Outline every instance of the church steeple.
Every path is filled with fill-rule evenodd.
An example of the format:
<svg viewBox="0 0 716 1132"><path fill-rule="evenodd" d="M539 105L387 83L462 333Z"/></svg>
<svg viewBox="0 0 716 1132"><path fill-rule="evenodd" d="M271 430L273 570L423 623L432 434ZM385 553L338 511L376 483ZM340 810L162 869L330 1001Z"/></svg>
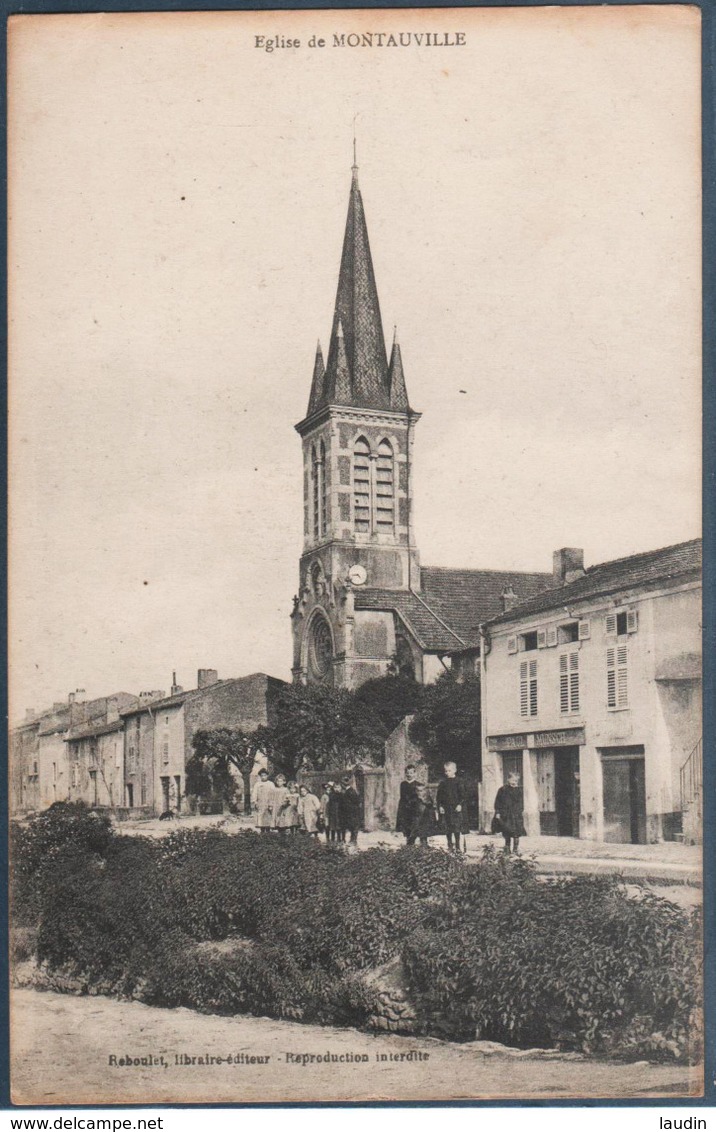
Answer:
<svg viewBox="0 0 716 1132"><path fill-rule="evenodd" d="M378 409L408 409L402 372L397 384L390 379L377 290L361 193L358 181L358 168L354 163L331 336L325 372L319 392L316 386L315 373L308 413L328 403ZM391 394L391 385L400 386L403 391L396 400Z"/></svg>

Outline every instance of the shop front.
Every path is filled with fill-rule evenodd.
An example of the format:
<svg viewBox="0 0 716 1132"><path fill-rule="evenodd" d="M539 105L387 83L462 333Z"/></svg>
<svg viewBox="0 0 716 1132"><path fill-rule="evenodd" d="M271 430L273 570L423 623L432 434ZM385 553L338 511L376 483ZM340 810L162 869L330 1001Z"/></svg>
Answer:
<svg viewBox="0 0 716 1132"><path fill-rule="evenodd" d="M530 835L580 837L581 794L580 789L580 757L585 741L584 728L572 728L559 730L487 737L488 750L497 758L497 775L499 782L506 783L510 773L518 773L522 790L526 829Z"/></svg>

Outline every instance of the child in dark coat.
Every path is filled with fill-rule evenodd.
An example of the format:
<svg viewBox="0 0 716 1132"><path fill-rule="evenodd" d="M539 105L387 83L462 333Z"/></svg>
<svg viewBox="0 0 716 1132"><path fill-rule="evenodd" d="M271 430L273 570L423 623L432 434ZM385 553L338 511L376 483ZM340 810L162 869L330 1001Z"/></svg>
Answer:
<svg viewBox="0 0 716 1132"><path fill-rule="evenodd" d="M520 837L526 834L523 819L523 810L522 793L519 787L519 775L515 772L511 772L508 776L508 782L499 788L495 800L495 824L498 831L502 833L505 843L504 851L507 856L513 851L518 854Z"/></svg>
<svg viewBox="0 0 716 1132"><path fill-rule="evenodd" d="M341 796L343 823L343 841L346 833L350 834L350 844L357 845L358 833L361 822L361 809L360 796L353 786L351 777L346 777L343 782L343 792Z"/></svg>
<svg viewBox="0 0 716 1132"><path fill-rule="evenodd" d="M461 780L457 778L457 768L455 762L449 761L444 764L445 776L438 786L437 797L437 806L441 822L447 838L448 849L455 852L460 852L462 836L465 830L466 802L465 789Z"/></svg>
<svg viewBox="0 0 716 1132"><path fill-rule="evenodd" d="M332 843L342 842L344 834L342 789L339 783L334 783L331 787L327 803L327 842Z"/></svg>

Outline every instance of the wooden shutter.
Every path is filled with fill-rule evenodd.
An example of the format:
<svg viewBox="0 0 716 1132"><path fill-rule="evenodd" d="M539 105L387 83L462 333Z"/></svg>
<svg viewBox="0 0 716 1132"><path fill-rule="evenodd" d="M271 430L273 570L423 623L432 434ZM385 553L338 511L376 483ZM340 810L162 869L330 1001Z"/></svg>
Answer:
<svg viewBox="0 0 716 1132"><path fill-rule="evenodd" d="M607 651L607 707L612 708L617 707L616 700L616 650L610 647Z"/></svg>
<svg viewBox="0 0 716 1132"><path fill-rule="evenodd" d="M507 638L507 648L508 654L514 654L518 652L517 638L516 636L512 636Z"/></svg>
<svg viewBox="0 0 716 1132"><path fill-rule="evenodd" d="M578 626L578 639L582 640L590 638L590 620L580 620Z"/></svg>
<svg viewBox="0 0 716 1132"><path fill-rule="evenodd" d="M637 631L638 627L638 610L629 610L627 613L627 633L633 633Z"/></svg>
<svg viewBox="0 0 716 1132"><path fill-rule="evenodd" d="M529 661L529 715L537 715L538 708L537 695L537 661Z"/></svg>
<svg viewBox="0 0 716 1132"><path fill-rule="evenodd" d="M580 704L579 699L579 653L575 651L569 654L569 670L570 709L573 713L579 711Z"/></svg>
<svg viewBox="0 0 716 1132"><path fill-rule="evenodd" d="M527 717L529 704L528 691L528 662L520 662L520 714Z"/></svg>
<svg viewBox="0 0 716 1132"><path fill-rule="evenodd" d="M616 634L617 623L616 614L608 614L606 617L606 634L611 635Z"/></svg>
<svg viewBox="0 0 716 1132"><path fill-rule="evenodd" d="M617 648L617 706L622 707L627 706L628 702L628 690L627 645L622 645Z"/></svg>
<svg viewBox="0 0 716 1132"><path fill-rule="evenodd" d="M547 647L555 647L558 642L558 634L557 627L549 627L547 630Z"/></svg>
<svg viewBox="0 0 716 1132"><path fill-rule="evenodd" d="M545 648L547 644L547 637L546 630L542 629L537 631L537 645L538 649Z"/></svg>
<svg viewBox="0 0 716 1132"><path fill-rule="evenodd" d="M561 713L567 713L569 710L569 685L568 662L568 656L566 653L561 655L559 659L560 673L560 709Z"/></svg>

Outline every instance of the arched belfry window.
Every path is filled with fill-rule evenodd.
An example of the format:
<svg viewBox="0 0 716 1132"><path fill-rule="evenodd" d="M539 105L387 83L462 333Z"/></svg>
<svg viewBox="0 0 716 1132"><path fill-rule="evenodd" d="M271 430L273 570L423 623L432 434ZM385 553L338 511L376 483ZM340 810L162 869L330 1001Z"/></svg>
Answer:
<svg viewBox="0 0 716 1132"><path fill-rule="evenodd" d="M376 521L378 530L387 531L393 530L395 519L394 476L394 457L392 445L386 438L379 443L376 466Z"/></svg>
<svg viewBox="0 0 716 1132"><path fill-rule="evenodd" d="M319 464L318 468L319 482L320 508L320 533L325 535L327 528L327 501L326 478L326 451L324 441L321 440L319 448Z"/></svg>
<svg viewBox="0 0 716 1132"><path fill-rule="evenodd" d="M319 525L320 515L319 474L319 468L317 452L315 445L312 445L311 452L311 485L312 507L312 522L313 534L316 539L319 535L320 531Z"/></svg>
<svg viewBox="0 0 716 1132"><path fill-rule="evenodd" d="M370 446L365 437L359 437L354 444L353 455L353 492L354 514L354 528L356 532L370 532L371 526L371 486L370 465L371 461Z"/></svg>

